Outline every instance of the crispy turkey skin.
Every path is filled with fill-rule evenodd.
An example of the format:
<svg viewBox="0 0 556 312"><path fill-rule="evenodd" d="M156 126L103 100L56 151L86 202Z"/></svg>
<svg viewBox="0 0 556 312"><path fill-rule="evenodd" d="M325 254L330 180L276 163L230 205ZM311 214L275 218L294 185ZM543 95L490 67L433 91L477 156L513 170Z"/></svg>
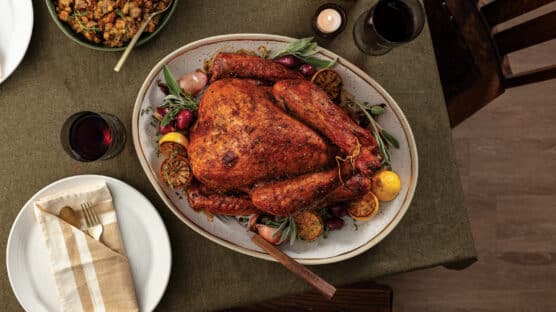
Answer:
<svg viewBox="0 0 556 312"><path fill-rule="evenodd" d="M282 217L296 214L305 209L318 209L335 202L355 199L365 194L370 189L370 178L381 164L375 139L369 132L359 126L316 85L304 79L302 75L270 60L242 54L220 53L215 57L210 73L212 83L205 92L199 104L197 121L190 131L188 153L193 175L200 184L193 185L187 192L190 207L216 214L244 215L258 212ZM343 159L338 167L337 158Z"/></svg>
<svg viewBox="0 0 556 312"><path fill-rule="evenodd" d="M251 78L274 82L285 79L303 79L304 77L300 73L287 68L279 64L267 59L263 59L257 56L234 53L220 53L215 56L210 73L211 78L211 82L225 78Z"/></svg>
<svg viewBox="0 0 556 312"><path fill-rule="evenodd" d="M217 190L226 191L252 185L258 181L311 172L330 164L333 158L330 147L316 132L290 116L276 106L268 89L249 80L239 79L225 79L214 82L207 89L199 105L198 119L191 131L188 149L193 175L202 183Z"/></svg>

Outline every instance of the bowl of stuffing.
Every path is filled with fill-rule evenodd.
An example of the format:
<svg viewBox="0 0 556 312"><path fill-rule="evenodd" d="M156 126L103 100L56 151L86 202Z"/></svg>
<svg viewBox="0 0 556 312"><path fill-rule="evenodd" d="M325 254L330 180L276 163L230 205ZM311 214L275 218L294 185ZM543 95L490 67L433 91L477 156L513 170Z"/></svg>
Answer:
<svg viewBox="0 0 556 312"><path fill-rule="evenodd" d="M136 45L140 45L148 41L155 36L165 25L174 11L178 1L173 0L46 0L47 7L54 21L63 32L71 39L81 45L92 49L104 51L120 51L124 50L145 20L154 12L171 6L166 12L152 18Z"/></svg>

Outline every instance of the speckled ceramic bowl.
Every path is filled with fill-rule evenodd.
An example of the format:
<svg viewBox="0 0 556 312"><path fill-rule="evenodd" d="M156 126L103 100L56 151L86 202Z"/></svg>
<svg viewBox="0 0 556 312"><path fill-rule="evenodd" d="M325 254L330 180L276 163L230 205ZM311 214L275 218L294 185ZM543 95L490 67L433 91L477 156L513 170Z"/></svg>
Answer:
<svg viewBox="0 0 556 312"><path fill-rule="evenodd" d="M82 46L101 51L124 51L127 45L120 47L106 47L89 41L81 35L72 30L69 25L59 19L56 12L56 7L53 0L45 0L51 17L62 32L72 40ZM159 23L156 27L154 32L150 33L144 32L137 43L137 47L147 42L157 35L166 24L173 13L178 3L178 0L173 0L170 8L165 12L161 16Z"/></svg>

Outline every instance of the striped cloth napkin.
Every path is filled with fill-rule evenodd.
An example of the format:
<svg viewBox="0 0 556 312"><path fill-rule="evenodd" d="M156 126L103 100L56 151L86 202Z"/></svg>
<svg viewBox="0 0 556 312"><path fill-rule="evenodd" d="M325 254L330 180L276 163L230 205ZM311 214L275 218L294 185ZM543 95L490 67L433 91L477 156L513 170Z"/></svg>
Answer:
<svg viewBox="0 0 556 312"><path fill-rule="evenodd" d="M59 301L63 311L138 311L136 299L129 265L121 239L111 195L108 186L104 183L83 187L75 188L37 200L34 209L48 251L51 268L55 278ZM83 202L91 202L104 227L104 231L101 240L97 241L88 235L81 207Z"/></svg>

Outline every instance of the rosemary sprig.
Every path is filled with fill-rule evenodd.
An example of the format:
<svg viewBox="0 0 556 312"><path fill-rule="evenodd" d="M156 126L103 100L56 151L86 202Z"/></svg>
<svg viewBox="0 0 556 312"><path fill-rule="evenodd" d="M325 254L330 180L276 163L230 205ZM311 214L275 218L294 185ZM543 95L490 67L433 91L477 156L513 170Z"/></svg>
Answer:
<svg viewBox="0 0 556 312"><path fill-rule="evenodd" d="M288 224L288 222L282 222L278 227L274 233L273 232L273 237L277 236L281 231L283 231Z"/></svg>
<svg viewBox="0 0 556 312"><path fill-rule="evenodd" d="M297 238L297 233L296 224L292 217L291 216L289 217L290 221L289 222L291 230L289 243L291 244L289 245L293 245L295 241Z"/></svg>
<svg viewBox="0 0 556 312"><path fill-rule="evenodd" d="M317 47L318 47L316 42L313 42L314 37L306 37L289 43L285 49L279 52L271 58L280 57L286 55L293 55L307 63L317 68L328 68L334 66L338 59L331 61L318 58L314 56L318 52Z"/></svg>
<svg viewBox="0 0 556 312"><path fill-rule="evenodd" d="M163 73L165 81L170 93L165 97L163 103L160 107L164 108L168 108L168 112L161 121L161 126L165 126L172 121L175 116L181 111L185 109L192 111L196 111L198 107L197 99L191 95L186 93L180 88L178 83L166 65L163 65Z"/></svg>
<svg viewBox="0 0 556 312"><path fill-rule="evenodd" d="M298 239L296 225L293 217L289 216L277 221L265 220L265 224L277 228L273 234L273 238L274 237L280 234L281 235L278 244L279 244L287 240L289 240L290 245L293 245L296 240Z"/></svg>
<svg viewBox="0 0 556 312"><path fill-rule="evenodd" d="M382 128L374 119L371 115L378 115L382 114L385 110L380 106L370 106L366 103L358 102L354 100L350 100L351 103L356 105L365 115L369 120L373 135L377 143L379 150L383 157L383 165L390 169L391 167L391 158L390 153L388 149L388 145L392 146L395 148L399 148L399 144L395 137ZM373 107L374 108L374 114L373 113ZM381 109L376 109L378 107Z"/></svg>

